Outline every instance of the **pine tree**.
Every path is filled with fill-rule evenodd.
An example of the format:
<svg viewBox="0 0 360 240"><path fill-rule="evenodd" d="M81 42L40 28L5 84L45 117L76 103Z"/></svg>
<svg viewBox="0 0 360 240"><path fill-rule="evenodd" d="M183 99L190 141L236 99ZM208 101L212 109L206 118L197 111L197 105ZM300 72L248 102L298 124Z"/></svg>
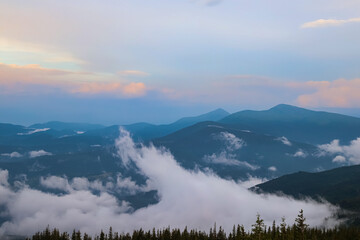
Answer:
<svg viewBox="0 0 360 240"><path fill-rule="evenodd" d="M260 218L260 214L257 214L257 219L255 223L255 224L252 225L253 229L252 227L252 232L255 238L256 239L260 240L262 235L264 232L265 225L264 224L264 220Z"/></svg>
<svg viewBox="0 0 360 240"><path fill-rule="evenodd" d="M285 240L286 239L287 231L287 225L285 221L285 219L286 218L282 217L282 221L280 225L280 235L282 240Z"/></svg>
<svg viewBox="0 0 360 240"><path fill-rule="evenodd" d="M306 230L308 226L305 222L306 219L303 214L303 209L301 209L298 215L298 216L295 220L295 231L296 239L303 240L305 239Z"/></svg>
<svg viewBox="0 0 360 240"><path fill-rule="evenodd" d="M109 229L108 240L113 240L112 226L111 228L111 225Z"/></svg>

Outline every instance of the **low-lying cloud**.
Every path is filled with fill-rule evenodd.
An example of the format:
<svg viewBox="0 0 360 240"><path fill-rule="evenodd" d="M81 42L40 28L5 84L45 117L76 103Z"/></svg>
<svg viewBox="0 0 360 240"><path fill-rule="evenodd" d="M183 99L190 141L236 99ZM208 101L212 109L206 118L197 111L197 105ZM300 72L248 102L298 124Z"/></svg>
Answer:
<svg viewBox="0 0 360 240"><path fill-rule="evenodd" d="M220 140L221 142L222 140L225 145L227 150L230 151L235 151L241 148L246 145L245 141L237 137L233 134L228 132L222 132L220 133L213 138Z"/></svg>
<svg viewBox="0 0 360 240"><path fill-rule="evenodd" d="M44 150L36 150L34 151L30 151L29 154L30 158L34 158L44 156L48 156L53 154Z"/></svg>
<svg viewBox="0 0 360 240"><path fill-rule="evenodd" d="M335 222L332 216L335 208L328 204L324 204L309 200L299 201L291 198L265 194L258 195L250 191L240 183L230 180L223 179L212 173L206 173L199 170L191 171L181 168L169 151L151 146L136 145L132 140L128 132L121 130L120 136L115 143L118 154L126 164L133 163L143 175L147 177L157 191L159 198L159 203L133 211L127 202L118 202L115 197L105 191L97 195L87 190L76 190L73 181L51 178L43 178L43 184L50 186L67 189L69 184L72 190L60 196L35 190L25 187L16 191L11 189L8 185L8 174L6 170L0 171L0 203L4 210L3 214L11 219L0 226L0 235L11 234L30 234L49 225L64 230L71 231L75 228L93 234L112 226L114 231L127 232L137 228L150 229L154 227L161 228L168 226L182 228L186 227L207 230L215 223L224 227L229 232L234 224L244 224L248 230L255 221L258 212L268 226L275 220L279 222L283 216L292 224L300 209L304 209L307 222L312 226L332 226ZM124 185L132 185L131 182ZM79 184L83 186L87 184Z"/></svg>
<svg viewBox="0 0 360 240"><path fill-rule="evenodd" d="M356 164L360 164L360 137L356 139L351 141L349 145L341 145L339 140L337 139L333 140L331 143L327 144L319 145L318 147L320 151L319 155L336 155L334 159L333 158L333 162L341 163Z"/></svg>
<svg viewBox="0 0 360 240"><path fill-rule="evenodd" d="M240 161L235 158L236 156L235 154L231 154L226 152L227 151L222 151L218 154L216 154L214 153L210 155L205 155L203 159L205 161L209 163L216 164L221 164L231 166L239 166L243 167L248 168L251 170L255 170L259 168L258 166L254 165L251 164L245 161Z"/></svg>
<svg viewBox="0 0 360 240"><path fill-rule="evenodd" d="M286 145L290 146L293 144L284 136L274 139L282 142L282 143Z"/></svg>
<svg viewBox="0 0 360 240"><path fill-rule="evenodd" d="M12 152L10 153L2 153L1 156L3 156L13 158L18 158L24 156L18 152Z"/></svg>
<svg viewBox="0 0 360 240"><path fill-rule="evenodd" d="M81 190L88 191L111 192L115 192L128 194L133 195L140 192L147 192L154 189L152 188L150 180L146 181L146 185L139 185L129 177L122 177L120 173L115 180L111 178L104 182L98 180L90 181L86 178L82 177L76 177L69 181L67 177L52 176L44 177L40 177L40 184L44 187L49 189L60 190L68 193Z"/></svg>
<svg viewBox="0 0 360 240"><path fill-rule="evenodd" d="M302 149L298 149L294 154L293 156L296 157L303 158L307 157L308 154L304 151Z"/></svg>
<svg viewBox="0 0 360 240"><path fill-rule="evenodd" d="M233 134L228 132L220 132L220 133L213 136L214 140L219 140L224 146L224 148L218 153L214 153L210 155L206 155L202 158L205 162L215 164L219 164L231 166L238 166L248 168L251 170L255 170L259 168L258 166L254 165L251 164L245 161L241 161L236 159L236 154L234 154L234 152L240 149L244 146L246 145L245 141L237 137Z"/></svg>
<svg viewBox="0 0 360 240"><path fill-rule="evenodd" d="M25 133L19 133L16 135L29 135L40 132L44 132L50 130L50 128L41 128L43 129L38 129L30 130L29 132Z"/></svg>

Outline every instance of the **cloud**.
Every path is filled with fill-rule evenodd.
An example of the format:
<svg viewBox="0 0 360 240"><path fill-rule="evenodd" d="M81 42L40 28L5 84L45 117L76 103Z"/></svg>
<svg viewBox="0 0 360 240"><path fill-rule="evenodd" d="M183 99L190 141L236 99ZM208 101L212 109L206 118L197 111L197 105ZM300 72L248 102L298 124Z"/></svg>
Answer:
<svg viewBox="0 0 360 240"><path fill-rule="evenodd" d="M51 176L47 177L41 177L40 180L40 184L45 187L51 189L61 190L64 191L69 192L71 188L69 184L67 179L62 177L54 176Z"/></svg>
<svg viewBox="0 0 360 240"><path fill-rule="evenodd" d="M147 91L147 88L143 82L130 82L124 79L118 79L118 77L112 74L103 74L88 72L80 72L54 69L44 68L36 64L20 66L20 65L0 63L0 70L2 73L0 76L0 84L3 88L0 92L4 94L18 93L43 92L55 91L61 90L66 93L90 95L99 94L111 94L118 97L137 97L145 95Z"/></svg>
<svg viewBox="0 0 360 240"><path fill-rule="evenodd" d="M8 179L8 175L9 175L7 170L4 170L0 169L0 186L9 186ZM0 202L1 204L1 200Z"/></svg>
<svg viewBox="0 0 360 240"><path fill-rule="evenodd" d="M23 155L17 152L14 152L10 153L4 153L0 155L8 157L13 158L18 158L23 156Z"/></svg>
<svg viewBox="0 0 360 240"><path fill-rule="evenodd" d="M11 39L11 40L4 38L0 38L0 51L16 55L18 52L22 53L22 56L32 55L32 61L40 62L53 63L71 63L75 65L79 65L87 63L85 61L75 57L74 55L68 52L64 51L64 49L58 50L60 49L54 49L54 47L49 47L44 44L38 45L40 44L33 44L28 42L20 41L16 39Z"/></svg>
<svg viewBox="0 0 360 240"><path fill-rule="evenodd" d="M310 81L305 83L306 86L313 89L313 93L306 94L302 94L297 98L297 102L302 106L323 107L360 107L360 78L352 79L353 80L340 79L333 81L328 81L316 82Z"/></svg>
<svg viewBox="0 0 360 240"><path fill-rule="evenodd" d="M35 133L42 132L50 130L50 128L44 128L42 129L36 129L32 130L27 133L19 133L16 135L30 135Z"/></svg>
<svg viewBox="0 0 360 240"><path fill-rule="evenodd" d="M42 156L52 155L52 153L44 151L45 150L40 150L36 151L30 151L29 154L30 158L34 158Z"/></svg>
<svg viewBox="0 0 360 240"><path fill-rule="evenodd" d="M308 154L301 149L300 149L292 156L296 157L305 158L307 155Z"/></svg>
<svg viewBox="0 0 360 240"><path fill-rule="evenodd" d="M228 132L220 132L220 133L213 136L214 139L219 140L225 145L225 149L224 149L219 153L214 153L210 155L204 155L203 160L209 163L216 164L220 164L232 166L240 166L248 168L252 170L255 170L259 168L259 167L251 164L245 161L240 161L236 159L236 155L231 153L240 149L244 146L246 145L245 141L237 137L233 134Z"/></svg>
<svg viewBox="0 0 360 240"><path fill-rule="evenodd" d="M351 141L349 145L340 145L340 141L336 139L331 142L332 143L320 145L318 147L320 151L320 155L324 155L326 154L330 155L339 154L343 154L336 156L333 160L333 162L343 163L354 164L360 164L360 137L356 139ZM344 159L346 158L347 160Z"/></svg>
<svg viewBox="0 0 360 240"><path fill-rule="evenodd" d="M225 151L222 151L218 154L213 153L212 155L205 155L203 158L203 160L209 163L216 164L220 164L232 166L239 166L243 167L248 168L251 170L255 170L259 169L259 166L253 165L245 161L240 161L235 159L236 156L234 154L230 154Z"/></svg>
<svg viewBox="0 0 360 240"><path fill-rule="evenodd" d="M340 26L349 23L353 23L360 22L360 18L351 18L349 19L342 20L334 19L319 19L311 22L307 22L301 25L301 28L310 28L327 27Z"/></svg>
<svg viewBox="0 0 360 240"><path fill-rule="evenodd" d="M248 189L255 186L259 184L261 184L269 180L265 178L262 178L254 177L250 175L249 174L248 179L247 179L243 181L239 180L237 183L241 186L247 189Z"/></svg>
<svg viewBox="0 0 360 240"><path fill-rule="evenodd" d="M245 141L236 137L234 134L227 132L222 132L217 135L213 138L223 141L226 146L226 148L227 150L232 152L233 151L239 150L241 148L246 145Z"/></svg>
<svg viewBox="0 0 360 240"><path fill-rule="evenodd" d="M182 228L186 227L207 230L215 223L219 226L223 226L226 231L231 231L233 224L244 224L248 230L255 221L258 212L269 227L273 220L280 221L283 216L292 224L300 209L304 209L307 221L312 226L333 226L336 222L332 217L336 208L328 204L318 203L309 199L302 201L290 198L266 194L256 194L250 191L240 183L230 180L225 180L211 173L205 173L201 171L189 171L182 168L168 151L151 146L136 145L131 139L129 133L122 130L121 135L116 142L116 147L119 154L126 163L130 161L136 165L140 172L150 180L158 193L159 202L132 212L127 202L118 202L115 197L106 192L102 192L97 195L85 190L77 190L61 195L56 195L35 190L25 187L16 191L9 189L7 181L7 171L0 171L0 191L2 208L9 219L0 228L0 235L11 234L30 234L47 226L56 227L63 231L71 231L75 228L88 233L93 234L112 226L114 231L126 232L141 228L145 229L160 228L168 226ZM67 187L67 183L61 180L57 187ZM53 178L48 182L55 182L57 178Z"/></svg>
<svg viewBox="0 0 360 240"><path fill-rule="evenodd" d="M340 141L337 139L336 139L331 142L332 143L327 144L323 144L318 146L318 148L322 151L320 152L324 154L328 153L332 154L336 153L340 153L343 152L343 148L339 145Z"/></svg>
<svg viewBox="0 0 360 240"><path fill-rule="evenodd" d="M117 175L116 182L113 178L109 179L104 183L98 180L90 181L86 178L82 177L76 177L69 181L67 177L52 176L44 177L40 177L40 184L44 187L51 189L59 190L70 193L76 191L87 191L110 192L108 193L114 192L123 193L133 195L140 192L147 192L154 189L153 188L150 181L146 181L146 185L139 185L129 177L123 178L120 173Z"/></svg>
<svg viewBox="0 0 360 240"><path fill-rule="evenodd" d="M145 84L141 83L134 83L124 84L116 82L108 83L97 83L93 82L95 83L88 83L80 84L80 86L79 87L72 90L73 93L100 94L98 93L115 93L117 92L125 96L142 96L146 93L146 89Z"/></svg>
<svg viewBox="0 0 360 240"><path fill-rule="evenodd" d="M284 136L274 139L282 142L282 143L286 145L290 146L293 144Z"/></svg>
<svg viewBox="0 0 360 240"><path fill-rule="evenodd" d="M345 163L346 162L346 158L340 155L336 156L332 161L332 162L339 163Z"/></svg>
<svg viewBox="0 0 360 240"><path fill-rule="evenodd" d="M268 169L268 170L273 172L277 171L277 168L274 166L270 166Z"/></svg>

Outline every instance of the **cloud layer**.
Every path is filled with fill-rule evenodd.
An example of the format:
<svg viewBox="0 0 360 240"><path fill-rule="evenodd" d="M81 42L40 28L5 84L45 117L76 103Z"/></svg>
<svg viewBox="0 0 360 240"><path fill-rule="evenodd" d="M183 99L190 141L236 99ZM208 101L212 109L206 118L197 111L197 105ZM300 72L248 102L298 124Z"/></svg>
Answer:
<svg viewBox="0 0 360 240"><path fill-rule="evenodd" d="M341 145L339 140L336 139L331 142L332 143L320 145L318 147L320 151L320 154L325 154L336 155L334 159L333 158L333 162L341 163L356 164L360 164L360 138L351 141L349 145Z"/></svg>
<svg viewBox="0 0 360 240"><path fill-rule="evenodd" d="M5 64L0 62L0 86L2 86L0 93L5 94L32 92L30 90L34 91L34 93L43 93L61 90L66 93L91 95L98 94L111 94L116 97L136 97L145 95L147 90L145 84L141 82L132 82L112 74L106 74L87 72L62 70L46 68L36 64L27 65ZM130 71L133 75L136 73L141 73L138 71Z"/></svg>
<svg viewBox="0 0 360 240"><path fill-rule="evenodd" d="M0 203L5 210L4 214L12 219L3 224L0 229L0 234L29 234L42 229L48 225L69 231L75 228L93 234L112 225L114 231L125 232L130 231L136 228L150 229L154 227L160 228L168 226L182 228L186 227L207 230L216 222L218 226L224 226L225 230L230 231L233 225L239 223L244 224L248 230L255 221L257 212L265 219L265 223L269 226L274 219L279 222L284 215L289 223L293 223L299 209L304 209L307 221L312 226L321 226L335 223L331 217L335 208L327 204L321 204L310 200L300 201L289 198L270 195L258 195L247 190L243 185L230 180L222 179L211 173L205 173L201 171L188 171L182 168L168 151L150 146L136 146L128 132L121 131L121 136L115 141L118 153L126 163L133 162L138 168L151 182L158 193L159 203L131 212L130 206L125 202L117 202L116 198L105 191L96 196L87 190L79 188L75 190L73 180L68 187L69 181L57 177L44 178L42 182L44 185L71 190L60 196L43 192L25 187L16 191L10 189L7 182L8 174L6 170L0 171ZM30 200L33 204L28 204Z"/></svg>

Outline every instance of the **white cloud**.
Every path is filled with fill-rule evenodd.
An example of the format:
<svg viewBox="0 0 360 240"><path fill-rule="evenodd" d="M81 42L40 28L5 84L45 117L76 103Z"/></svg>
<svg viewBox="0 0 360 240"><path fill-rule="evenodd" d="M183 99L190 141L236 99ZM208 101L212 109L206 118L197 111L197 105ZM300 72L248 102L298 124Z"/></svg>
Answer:
<svg viewBox="0 0 360 240"><path fill-rule="evenodd" d="M332 162L341 163L345 163L346 162L346 158L340 155L336 156L332 161Z"/></svg>
<svg viewBox="0 0 360 240"><path fill-rule="evenodd" d="M26 133L19 133L16 135L29 135L40 132L44 132L50 130L50 128L44 128L42 129L35 129L30 131Z"/></svg>
<svg viewBox="0 0 360 240"><path fill-rule="evenodd" d="M351 164L360 164L360 137L356 139L351 141L349 145L340 145L340 141L337 139L333 140L331 143L327 144L319 145L318 147L320 151L320 155L330 154L341 154L348 159L348 163ZM345 162L343 158L340 157L342 156L338 156L332 161L338 160L335 162Z"/></svg>
<svg viewBox="0 0 360 240"><path fill-rule="evenodd" d="M341 146L339 145L339 141L340 140L336 139L331 142L332 143L320 145L318 147L321 151L320 155L321 154L331 153L331 154L343 152L343 150Z"/></svg>
<svg viewBox="0 0 360 240"><path fill-rule="evenodd" d="M277 168L274 166L270 166L268 169L268 170L273 172L277 171Z"/></svg>
<svg viewBox="0 0 360 240"><path fill-rule="evenodd" d="M265 179L254 177L250 175L247 180L243 181L238 181L238 185L239 184L243 187L247 189L248 189L257 185L265 182L269 180L267 179Z"/></svg>
<svg viewBox="0 0 360 240"><path fill-rule="evenodd" d="M246 145L245 141L237 137L233 134L228 132L221 132L221 133L215 136L214 138L220 140L224 142L228 151L234 151L238 150L244 146Z"/></svg>
<svg viewBox="0 0 360 240"><path fill-rule="evenodd" d="M54 176L50 176L45 178L43 177L40 178L40 184L45 187L51 189L55 189L64 191L68 192L71 188L69 184L67 179L62 177Z"/></svg>
<svg viewBox="0 0 360 240"><path fill-rule="evenodd" d="M307 153L305 152L301 149L300 149L292 156L297 157L305 158L307 155Z"/></svg>
<svg viewBox="0 0 360 240"><path fill-rule="evenodd" d="M230 154L225 151L223 151L218 154L213 153L212 155L205 155L203 159L207 162L210 163L216 164L220 164L232 166L240 166L248 168L251 170L255 170L259 168L258 166L254 165L251 164L245 161L240 161L235 159L235 155L234 154Z"/></svg>
<svg viewBox="0 0 360 240"><path fill-rule="evenodd" d="M319 19L311 22L307 22L301 25L301 28L310 28L325 27L338 26L343 25L349 23L353 23L360 22L360 18L352 18L343 20L339 19Z"/></svg>
<svg viewBox="0 0 360 240"><path fill-rule="evenodd" d="M302 201L268 194L256 194L248 190L243 186L235 181L222 179L212 173L205 173L201 171L189 171L182 168L168 151L151 146L147 147L141 146L136 147L128 132L121 131L121 136L115 141L118 152L126 162L132 161L145 176L149 178L158 193L159 203L131 212L126 202L118 203L115 197L103 192L98 195L93 195L90 191L78 190L59 196L27 188L14 192L4 185L0 185L1 202L10 219L0 227L0 235L9 234L30 234L47 226L56 227L63 231L71 231L75 229L93 234L112 226L114 231L123 231L127 232L141 228L145 229L162 228L168 226L182 228L186 227L207 230L216 222L218 226L223 226L226 231L231 231L233 224L244 224L248 230L255 221L258 212L268 226L275 220L279 222L284 215L289 223L292 223L297 216L299 209L303 209L308 223L312 226L329 226L335 223L332 217L336 208L328 204L317 203L311 200Z"/></svg>
<svg viewBox="0 0 360 240"><path fill-rule="evenodd" d="M258 169L260 167L252 165L245 161L240 161L234 158L237 156L231 152L233 152L240 149L247 144L244 141L233 134L228 132L220 132L219 134L215 135L214 134L214 139L219 140L223 142L226 148L219 153L214 153L210 155L204 155L203 160L209 163L218 164L222 164L232 166L230 165L237 166L241 166L254 170Z"/></svg>
<svg viewBox="0 0 360 240"><path fill-rule="evenodd" d="M9 171L5 170L0 169L0 185L4 186L8 186L9 185L8 182L8 172ZM1 200L0 202L1 204Z"/></svg>
<svg viewBox="0 0 360 240"><path fill-rule="evenodd" d="M13 158L18 158L23 156L23 155L17 152L14 152L10 153L4 153L0 155L8 157Z"/></svg>
<svg viewBox="0 0 360 240"><path fill-rule="evenodd" d="M44 151L45 150L40 150L36 151L30 151L29 154L30 158L33 158L43 156L52 155L52 153Z"/></svg>
<svg viewBox="0 0 360 240"><path fill-rule="evenodd" d="M282 142L282 143L286 145L290 146L293 144L284 136L274 139Z"/></svg>
<svg viewBox="0 0 360 240"><path fill-rule="evenodd" d="M120 173L117 177L116 183L116 187L118 190L118 191L122 192L124 191L131 194L135 194L139 192L147 192L155 189L152 185L151 181L147 180L146 183L147 184L142 186L140 185L139 185L129 177L125 178L122 177Z"/></svg>
<svg viewBox="0 0 360 240"><path fill-rule="evenodd" d="M40 178L40 184L45 187L51 189L55 189L60 190L65 192L84 191L114 192L124 193L133 195L139 192L146 192L154 189L153 188L150 181L147 181L145 185L139 185L129 177L124 178L119 173L115 182L113 179L108 179L108 181L104 183L98 180L90 181L86 178L75 177L70 181L65 177L52 176Z"/></svg>

